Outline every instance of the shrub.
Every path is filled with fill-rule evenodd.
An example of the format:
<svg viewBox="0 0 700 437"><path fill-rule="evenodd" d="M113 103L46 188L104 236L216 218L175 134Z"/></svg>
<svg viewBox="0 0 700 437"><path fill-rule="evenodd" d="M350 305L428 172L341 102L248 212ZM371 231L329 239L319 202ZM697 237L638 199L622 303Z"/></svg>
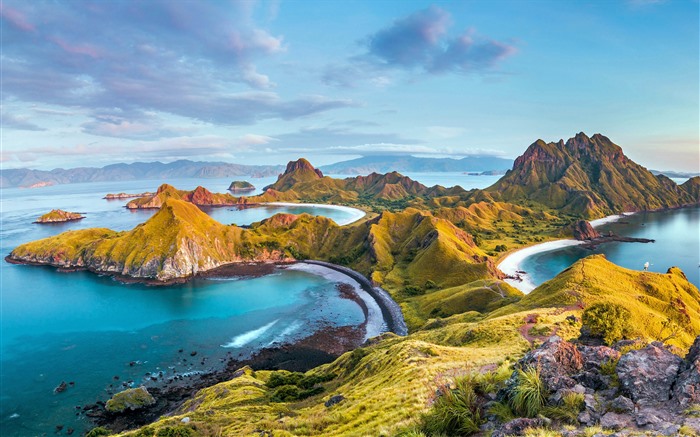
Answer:
<svg viewBox="0 0 700 437"><path fill-rule="evenodd" d="M563 396L561 404L557 406L547 406L542 409L542 414L549 418L559 420L571 424L577 424L578 415L584 407L584 395L579 393L569 392Z"/></svg>
<svg viewBox="0 0 700 437"><path fill-rule="evenodd" d="M424 289L433 289L437 287L437 285L435 282L431 280L427 280L424 287L426 288Z"/></svg>
<svg viewBox="0 0 700 437"><path fill-rule="evenodd" d="M110 431L103 427L96 427L89 431L86 435L86 437L95 437L108 436L112 434Z"/></svg>
<svg viewBox="0 0 700 437"><path fill-rule="evenodd" d="M452 435L468 435L478 432L481 421L481 408L475 388L476 383L474 376L467 376L456 379L454 389L443 387L441 395L437 398L430 411L422 416L422 431L429 435L441 434Z"/></svg>
<svg viewBox="0 0 700 437"><path fill-rule="evenodd" d="M494 250L497 252L505 252L508 250L507 246L503 244L498 244L500 245L495 246Z"/></svg>
<svg viewBox="0 0 700 437"><path fill-rule="evenodd" d="M195 435L194 430L188 427L177 425L179 426L171 426L173 427L168 426L160 429L156 432L156 437L190 437Z"/></svg>
<svg viewBox="0 0 700 437"><path fill-rule="evenodd" d="M404 288L404 293L408 296L417 296L422 295L426 292L417 286L409 285Z"/></svg>
<svg viewBox="0 0 700 437"><path fill-rule="evenodd" d="M617 304L604 302L592 305L584 310L582 317L582 333L587 331L592 335L602 338L607 345L611 345L616 342L628 336L630 332L629 321L631 317L631 313L623 307Z"/></svg>
<svg viewBox="0 0 700 437"><path fill-rule="evenodd" d="M535 367L530 367L524 370L519 368L517 376L518 380L517 384L513 390L511 401L511 405L516 413L522 416L529 417L535 417L545 405L548 394L547 390L540 377L540 370Z"/></svg>

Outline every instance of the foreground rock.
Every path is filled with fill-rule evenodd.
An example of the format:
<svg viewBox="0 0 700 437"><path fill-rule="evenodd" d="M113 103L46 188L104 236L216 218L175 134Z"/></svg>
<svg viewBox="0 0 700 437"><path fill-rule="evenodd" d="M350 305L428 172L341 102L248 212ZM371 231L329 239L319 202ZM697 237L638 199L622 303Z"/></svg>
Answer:
<svg viewBox="0 0 700 437"><path fill-rule="evenodd" d="M79 213L69 212L59 209L55 209L50 212L41 216L35 223L54 223L71 221L83 219L85 217Z"/></svg>
<svg viewBox="0 0 700 437"><path fill-rule="evenodd" d="M154 398L145 387L141 386L141 387L125 390L116 394L106 403L105 408L109 413L120 413L129 410L133 411L148 407L156 403Z"/></svg>
<svg viewBox="0 0 700 437"><path fill-rule="evenodd" d="M576 420L577 430L562 430L562 436L582 436L584 427L600 426L608 432L613 431L626 435L637 433L650 433L654 435L678 435L681 429L686 433L700 433L700 421L692 415L689 408L700 403L700 335L695 341L685 359L671 353L662 343L654 342L640 349L621 354L618 349L627 343L612 348L605 346L589 346L571 343L554 335L540 347L526 354L515 366L520 369L537 368L550 406L561 406L565 397L574 394L582 397L583 401ZM502 425L494 425L496 432L492 435L522 435L522 418ZM518 383L517 370L499 394L500 400L507 400Z"/></svg>

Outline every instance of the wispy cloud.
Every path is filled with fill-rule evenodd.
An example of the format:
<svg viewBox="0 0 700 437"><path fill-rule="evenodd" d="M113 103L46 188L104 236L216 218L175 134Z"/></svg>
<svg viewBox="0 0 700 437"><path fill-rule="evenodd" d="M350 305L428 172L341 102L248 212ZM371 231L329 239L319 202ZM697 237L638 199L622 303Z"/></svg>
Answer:
<svg viewBox="0 0 700 437"><path fill-rule="evenodd" d="M47 130L41 127L30 121L29 117L21 115L15 115L7 112L3 110L0 116L1 123L2 128L31 131L42 131Z"/></svg>

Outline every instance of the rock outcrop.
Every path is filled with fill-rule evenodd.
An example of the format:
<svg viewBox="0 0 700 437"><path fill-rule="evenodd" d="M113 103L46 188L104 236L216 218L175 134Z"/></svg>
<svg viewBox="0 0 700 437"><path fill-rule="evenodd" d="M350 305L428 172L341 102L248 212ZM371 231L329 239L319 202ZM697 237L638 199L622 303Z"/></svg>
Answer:
<svg viewBox="0 0 700 437"><path fill-rule="evenodd" d="M239 204L239 199L229 194L212 193L204 187L200 186L191 191L178 190L174 187L168 184L162 184L158 189L156 193L151 195L132 200L125 206L129 209L156 209L161 207L167 199L171 198L192 203L199 206L230 206Z"/></svg>
<svg viewBox="0 0 700 437"><path fill-rule="evenodd" d="M597 232L589 222L585 220L580 220L572 225L573 236L576 240L580 241L593 240L602 236Z"/></svg>
<svg viewBox="0 0 700 437"><path fill-rule="evenodd" d="M689 406L698 404L700 397L700 335L695 341L685 359L673 354L662 343L654 342L645 347L622 354L618 349L628 346L629 342L621 342L612 348L605 346L588 346L572 343L553 336L538 348L529 352L515 365L518 369L537 368L545 391L549 394L548 405L558 405L567 393L577 393L583 396L583 404L576 421L580 427L599 426L608 431L617 431L651 433L655 435L677 435L681 427L700 434L700 421L686 414ZM520 435L523 419L518 419L499 426L493 435ZM500 399L505 401L518 383L518 371L506 383L506 388L499 392ZM565 436L579 436L578 431L561 431Z"/></svg>
<svg viewBox="0 0 700 437"><path fill-rule="evenodd" d="M54 209L48 213L43 215L36 220L35 223L54 223L71 221L83 219L85 217L79 213L69 212L58 209Z"/></svg>

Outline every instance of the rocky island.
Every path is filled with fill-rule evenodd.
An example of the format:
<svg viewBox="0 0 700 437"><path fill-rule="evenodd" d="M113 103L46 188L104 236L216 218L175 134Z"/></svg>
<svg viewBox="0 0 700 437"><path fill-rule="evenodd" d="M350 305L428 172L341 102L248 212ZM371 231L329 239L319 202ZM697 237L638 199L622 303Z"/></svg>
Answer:
<svg viewBox="0 0 700 437"><path fill-rule="evenodd" d="M234 181L229 185L228 190L234 192L234 193L239 192L248 192L253 191L255 190L255 186L250 183L251 182L243 181Z"/></svg>
<svg viewBox="0 0 700 437"><path fill-rule="evenodd" d="M79 220L85 217L79 213L71 212L64 211L59 209L55 209L38 218L34 223L55 223L71 221Z"/></svg>

